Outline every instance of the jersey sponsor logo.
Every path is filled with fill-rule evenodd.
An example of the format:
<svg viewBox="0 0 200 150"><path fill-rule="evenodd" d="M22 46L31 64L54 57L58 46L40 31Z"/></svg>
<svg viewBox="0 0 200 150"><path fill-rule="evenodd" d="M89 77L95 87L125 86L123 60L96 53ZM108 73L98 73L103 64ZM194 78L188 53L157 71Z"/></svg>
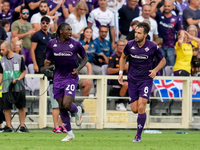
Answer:
<svg viewBox="0 0 200 150"><path fill-rule="evenodd" d="M132 45L131 49L135 49L134 45L133 47Z"/></svg>
<svg viewBox="0 0 200 150"><path fill-rule="evenodd" d="M143 127L140 123L138 126L139 129Z"/></svg>
<svg viewBox="0 0 200 150"><path fill-rule="evenodd" d="M13 71L5 71L5 74L9 74L11 78L12 76L13 78Z"/></svg>
<svg viewBox="0 0 200 150"><path fill-rule="evenodd" d="M53 47L57 47L57 44L54 44Z"/></svg>
<svg viewBox="0 0 200 150"><path fill-rule="evenodd" d="M140 59L148 59L148 56L146 55L133 55L131 54L132 59L133 58Z"/></svg>
<svg viewBox="0 0 200 150"><path fill-rule="evenodd" d="M54 53L54 56L72 56L74 54L72 52L66 51L64 52Z"/></svg>
<svg viewBox="0 0 200 150"><path fill-rule="evenodd" d="M147 48L146 46L145 51L148 52L149 50L148 46Z"/></svg>
<svg viewBox="0 0 200 150"><path fill-rule="evenodd" d="M70 44L69 47L72 48L74 47L73 44Z"/></svg>
<svg viewBox="0 0 200 150"><path fill-rule="evenodd" d="M161 21L160 20L160 24L164 26L165 27L169 28L173 28L175 26L172 24L168 24L164 23Z"/></svg>

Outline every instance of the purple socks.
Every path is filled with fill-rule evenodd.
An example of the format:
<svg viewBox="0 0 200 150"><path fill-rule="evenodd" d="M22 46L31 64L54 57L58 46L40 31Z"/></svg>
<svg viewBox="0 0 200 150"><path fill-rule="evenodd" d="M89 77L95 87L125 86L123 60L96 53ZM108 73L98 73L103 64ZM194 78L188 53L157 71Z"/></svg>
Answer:
<svg viewBox="0 0 200 150"><path fill-rule="evenodd" d="M71 131L70 117L68 111L64 111L66 112L60 112L60 115L65 127L67 131ZM76 104L72 103L71 110L70 108L70 113L77 113L78 111Z"/></svg>
<svg viewBox="0 0 200 150"><path fill-rule="evenodd" d="M136 136L138 136L138 138L141 138L141 133L142 135L143 128L145 124L146 118L146 113L142 114L139 114L138 112L137 125L137 132Z"/></svg>
<svg viewBox="0 0 200 150"><path fill-rule="evenodd" d="M70 108L70 113L72 113L76 114L78 111L78 109L75 103L72 103L71 110Z"/></svg>
<svg viewBox="0 0 200 150"><path fill-rule="evenodd" d="M64 111L66 112L60 112L60 116L67 131L70 131L71 129L70 119L68 111Z"/></svg>

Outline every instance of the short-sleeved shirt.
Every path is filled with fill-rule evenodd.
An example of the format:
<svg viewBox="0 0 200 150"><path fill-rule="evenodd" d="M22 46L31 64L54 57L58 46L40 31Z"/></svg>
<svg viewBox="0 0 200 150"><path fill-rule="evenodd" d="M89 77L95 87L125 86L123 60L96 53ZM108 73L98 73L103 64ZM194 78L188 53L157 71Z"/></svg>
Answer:
<svg viewBox="0 0 200 150"><path fill-rule="evenodd" d="M32 11L28 5L28 4L32 2L35 3L39 2L41 0L25 0L25 7L28 8L29 12L29 16L28 20L29 22L33 14L40 12L39 11L39 7L38 7L33 10Z"/></svg>
<svg viewBox="0 0 200 150"><path fill-rule="evenodd" d="M29 22L23 23L19 20L18 20L14 22L13 23L11 27L11 30L14 31L18 31L18 34L23 34L27 32L33 28L31 24ZM31 44L31 35L28 35L22 38L23 41L22 44L23 47L30 50Z"/></svg>
<svg viewBox="0 0 200 150"><path fill-rule="evenodd" d="M162 13L158 13L157 11L156 15L155 19L156 19L158 23L158 27L159 37L163 38L163 43L162 47L173 48L175 46L176 40L176 32L180 30L181 30L181 25L180 18L177 16L172 15L172 16L168 18Z"/></svg>
<svg viewBox="0 0 200 150"><path fill-rule="evenodd" d="M72 39L70 39L63 44L60 40L59 38L55 38L51 40L48 43L46 51L46 59L49 60L53 59L55 64L54 84L54 87L62 89L65 88L65 81L70 79L74 80L73 79L77 80L78 78L78 76L76 77L72 75L73 69L75 69L78 67L78 63L77 60L78 54L83 58L85 57L86 53L85 49L83 47L80 42L78 42Z"/></svg>
<svg viewBox="0 0 200 150"><path fill-rule="evenodd" d="M48 32L47 34L45 33L41 30L37 32L32 36L31 41L32 42L38 43L37 44L37 46L35 50L35 55L37 63L38 66L40 66L38 67L43 66L44 62L43 59L40 63L40 60L44 51L46 50L47 45L49 41L50 39L51 41L51 34Z"/></svg>
<svg viewBox="0 0 200 150"><path fill-rule="evenodd" d="M30 24L31 22L31 24L38 23L40 27L42 17L43 17L40 13L39 11L38 13L34 14L31 18ZM54 23L52 19L50 22L50 24L53 24ZM50 18L50 16L46 15L45 16L49 18ZM50 26L49 29L47 30L50 30Z"/></svg>
<svg viewBox="0 0 200 150"><path fill-rule="evenodd" d="M101 50L105 55L105 56L109 58L109 55L110 57L113 52L111 44L108 40L105 39L104 41L100 41L97 37L94 41L100 48Z"/></svg>
<svg viewBox="0 0 200 150"><path fill-rule="evenodd" d="M65 18L66 19L63 14L62 7L61 7L55 12L55 16L57 14L59 18L58 17L57 25L58 25L63 22L65 22ZM49 10L51 11L56 7L59 2L60 1L48 0L47 1L47 2L49 5ZM66 0L64 4L65 7L68 8L67 0Z"/></svg>
<svg viewBox="0 0 200 150"><path fill-rule="evenodd" d="M120 9L119 10L119 29L123 35L127 35L129 33L129 29L131 21L135 18L139 16L139 8L137 7L135 7L135 10L133 10L127 6L125 6Z"/></svg>
<svg viewBox="0 0 200 150"><path fill-rule="evenodd" d="M185 30L187 30L187 27L190 25L187 23L187 19L192 18L190 19L196 20L200 19L200 10L198 9L195 11L193 10L189 7L188 7L184 9L183 14L183 25ZM198 27L197 24L196 27Z"/></svg>
<svg viewBox="0 0 200 150"><path fill-rule="evenodd" d="M97 43L91 42L87 44L89 44L88 50L87 48L86 52L88 56L88 62L93 63L94 61L94 57L96 53L97 55L103 52L101 51L100 47L96 44ZM84 46L86 45L86 42L84 41L80 41L83 47Z"/></svg>
<svg viewBox="0 0 200 150"><path fill-rule="evenodd" d="M119 68L119 64L120 58L122 56L119 56L115 53L114 53L109 57L108 68ZM115 73L117 74L112 74L115 75L119 75L119 73ZM125 74L126 74L125 70L124 73Z"/></svg>
<svg viewBox="0 0 200 150"><path fill-rule="evenodd" d="M127 56L129 56L129 63L128 76L128 80L134 81L149 80L154 80L148 75L151 73L148 71L153 69L153 60L155 56L159 61L163 58L163 56L158 46L154 43L148 40L146 40L145 44L140 48L135 40L130 40L126 45L124 49L124 54Z"/></svg>
<svg viewBox="0 0 200 150"><path fill-rule="evenodd" d="M2 13L4 12L0 13L0 20L7 19L5 20L9 20L10 24L11 25L13 21L12 22L13 18L13 14L16 12L12 9L10 9L7 14Z"/></svg>
<svg viewBox="0 0 200 150"><path fill-rule="evenodd" d="M158 27L157 22L153 19L151 17L149 18L150 24L150 30L148 34L150 37L150 41L153 41L153 35L158 35L158 28L157 30ZM136 20L140 22L143 22L144 20L143 16L139 16L139 17L133 19L133 21Z"/></svg>
<svg viewBox="0 0 200 150"><path fill-rule="evenodd" d="M6 40L7 36L5 29L1 26L0 27L0 40L4 40L2 41Z"/></svg>
<svg viewBox="0 0 200 150"><path fill-rule="evenodd" d="M104 12L100 10L102 9L99 8L95 8L97 9L92 10L90 14L89 13L88 22L92 24L93 34L93 39L97 39L95 38L99 37L99 29L100 25L105 25L109 27L114 27L114 17L113 13L109 10L108 9ZM109 40L109 34L107 34L106 40Z"/></svg>

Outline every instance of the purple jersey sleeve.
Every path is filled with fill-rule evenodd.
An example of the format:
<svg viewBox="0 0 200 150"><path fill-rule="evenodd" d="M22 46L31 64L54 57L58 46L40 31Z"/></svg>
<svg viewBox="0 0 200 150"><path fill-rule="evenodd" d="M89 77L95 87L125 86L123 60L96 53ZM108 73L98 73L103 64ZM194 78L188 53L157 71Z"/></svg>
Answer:
<svg viewBox="0 0 200 150"><path fill-rule="evenodd" d="M78 45L78 53L83 59L85 57L86 53L86 51L85 50L81 44L80 42Z"/></svg>
<svg viewBox="0 0 200 150"><path fill-rule="evenodd" d="M130 40L126 45L124 49L124 53L126 56L130 54L129 49L130 45L129 47Z"/></svg>
<svg viewBox="0 0 200 150"><path fill-rule="evenodd" d="M159 47L157 45L157 47L154 54L156 58L160 61L162 59L163 59L164 56L163 55Z"/></svg>
<svg viewBox="0 0 200 150"><path fill-rule="evenodd" d="M53 53L51 40L50 40L47 45L46 52L46 58L47 60L51 60L53 56Z"/></svg>

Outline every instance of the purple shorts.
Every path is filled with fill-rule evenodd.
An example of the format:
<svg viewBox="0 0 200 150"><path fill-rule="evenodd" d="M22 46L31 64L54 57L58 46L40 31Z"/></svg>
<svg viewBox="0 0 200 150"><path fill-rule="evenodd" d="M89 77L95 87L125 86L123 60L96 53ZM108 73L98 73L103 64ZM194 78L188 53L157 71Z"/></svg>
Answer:
<svg viewBox="0 0 200 150"><path fill-rule="evenodd" d="M32 60L30 53L30 50L27 49L23 47L22 53L25 57L25 65L28 67L29 64L33 63Z"/></svg>
<svg viewBox="0 0 200 150"><path fill-rule="evenodd" d="M147 80L145 81L138 81L140 82L136 81L138 82L129 81L128 84L129 98L130 96L129 100L131 104L132 103L137 100L139 99L139 97L145 98L145 99L149 100L150 94L151 94L151 90L153 85L153 80Z"/></svg>
<svg viewBox="0 0 200 150"><path fill-rule="evenodd" d="M69 95L67 96L75 97L77 86L77 80L68 80L66 81L66 80L64 81L65 87L66 88L62 88L54 87L53 88L54 99L58 99L59 98L64 97L64 95Z"/></svg>

